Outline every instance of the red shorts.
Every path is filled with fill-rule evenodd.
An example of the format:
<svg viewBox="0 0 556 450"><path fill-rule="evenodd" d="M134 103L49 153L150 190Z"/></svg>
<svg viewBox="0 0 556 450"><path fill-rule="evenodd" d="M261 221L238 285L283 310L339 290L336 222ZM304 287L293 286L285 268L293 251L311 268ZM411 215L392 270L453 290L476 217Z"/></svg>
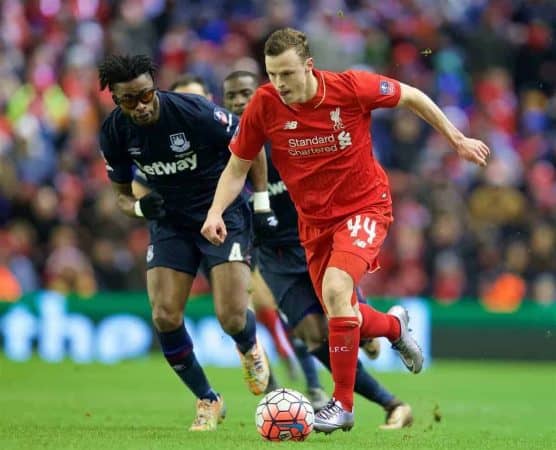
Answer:
<svg viewBox="0 0 556 450"><path fill-rule="evenodd" d="M299 222L300 239L306 251L308 269L315 290L322 304L322 283L325 271L331 261L333 262L332 266L343 270L351 275L356 286L364 274L379 269L378 256L381 247L386 237L389 227L393 220L391 206L377 211L356 213L329 228L319 228Z"/></svg>

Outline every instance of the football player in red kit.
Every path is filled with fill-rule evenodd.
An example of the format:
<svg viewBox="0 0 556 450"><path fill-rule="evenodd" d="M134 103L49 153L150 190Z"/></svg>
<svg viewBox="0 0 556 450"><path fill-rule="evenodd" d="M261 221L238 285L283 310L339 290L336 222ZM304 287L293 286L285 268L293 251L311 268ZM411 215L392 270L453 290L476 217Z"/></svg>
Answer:
<svg viewBox="0 0 556 450"><path fill-rule="evenodd" d="M230 145L232 156L220 178L214 199L201 232L214 245L225 242L227 231L221 215L240 192L251 163L266 141L272 145L272 160L287 188L299 214L300 241L305 249L311 279L329 319L329 349L334 382L333 399L315 417L315 430L329 433L338 429L349 430L354 425L353 404L353 391L360 339L383 336L389 339L408 369L417 374L424 364L421 349L409 332L407 310L396 305L385 314L357 301L354 289L364 274L379 269L378 254L393 218L388 178L373 154L370 130L371 110L382 107L406 107L425 120L444 136L460 157L482 166L486 165L490 150L483 142L466 137L453 125L432 100L421 91L390 78L369 72L352 70L340 73L316 70L303 32L287 28L274 32L265 43L265 63L270 82L259 88L246 109Z"/></svg>

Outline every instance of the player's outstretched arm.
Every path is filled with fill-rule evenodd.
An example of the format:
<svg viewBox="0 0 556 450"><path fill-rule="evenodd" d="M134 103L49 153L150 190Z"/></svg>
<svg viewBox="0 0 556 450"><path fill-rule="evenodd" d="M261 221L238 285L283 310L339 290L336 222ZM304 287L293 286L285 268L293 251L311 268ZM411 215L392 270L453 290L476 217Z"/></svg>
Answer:
<svg viewBox="0 0 556 450"><path fill-rule="evenodd" d="M486 166L490 151L489 147L483 142L479 140L466 137L462 132L455 127L435 103L424 93L418 89L402 83L401 83L401 94L398 106L405 106L431 125L447 139L451 145L461 158L482 166Z"/></svg>
<svg viewBox="0 0 556 450"><path fill-rule="evenodd" d="M227 234L226 228L223 220L222 215L225 210L240 193L245 183L246 176L253 162L245 160L239 158L232 153L229 161L219 179L213 201L201 230L201 234L214 245L219 245L224 242Z"/></svg>

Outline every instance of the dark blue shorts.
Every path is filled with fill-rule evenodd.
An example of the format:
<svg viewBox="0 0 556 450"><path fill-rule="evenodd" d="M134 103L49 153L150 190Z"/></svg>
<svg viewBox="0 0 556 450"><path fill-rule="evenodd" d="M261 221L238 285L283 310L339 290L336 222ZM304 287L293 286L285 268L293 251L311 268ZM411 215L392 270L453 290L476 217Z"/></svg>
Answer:
<svg viewBox="0 0 556 450"><path fill-rule="evenodd" d="M263 278L269 287L276 300L278 308L291 328L295 328L308 314L325 314L313 287L304 259L304 250L300 247L279 247L275 248L262 246L257 248L257 264ZM358 287L355 292L359 303L367 303Z"/></svg>
<svg viewBox="0 0 556 450"><path fill-rule="evenodd" d="M200 234L200 225L194 228L189 228L166 221L149 221L149 228L151 241L146 254L147 269L155 267L165 267L196 276L201 260L204 260L206 270L210 271L215 266L226 262L239 261L250 265L251 237L251 213L246 205L227 212L224 216L228 234L224 244L215 247Z"/></svg>
<svg viewBox="0 0 556 450"><path fill-rule="evenodd" d="M277 306L291 328L295 328L303 318L312 313L323 314L323 310L318 298L315 293L306 267L303 248L297 246L281 247L268 247L262 246L257 249L257 263L261 274L276 299Z"/></svg>

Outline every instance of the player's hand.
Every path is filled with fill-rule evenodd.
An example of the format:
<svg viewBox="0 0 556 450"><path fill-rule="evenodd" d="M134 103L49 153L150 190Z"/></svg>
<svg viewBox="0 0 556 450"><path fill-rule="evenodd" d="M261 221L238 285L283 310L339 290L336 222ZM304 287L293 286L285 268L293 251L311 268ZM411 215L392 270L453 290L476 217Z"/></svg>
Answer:
<svg viewBox="0 0 556 450"><path fill-rule="evenodd" d="M483 142L479 140L470 138L464 137L456 146L455 150L461 158L474 163L482 167L486 167L490 154L490 150L488 146Z"/></svg>
<svg viewBox="0 0 556 450"><path fill-rule="evenodd" d="M166 216L166 212L164 208L164 199L159 193L155 191L151 191L136 202L136 212L138 216L142 216L150 220L160 219Z"/></svg>
<svg viewBox="0 0 556 450"><path fill-rule="evenodd" d="M214 245L218 246L222 244L226 240L227 232L225 224L221 214L214 213L209 211L206 219L201 229L201 234L210 242Z"/></svg>
<svg viewBox="0 0 556 450"><path fill-rule="evenodd" d="M255 245L259 244L265 238L270 237L275 234L278 228L279 224L278 220L274 212L270 208L270 210L259 211L255 211L253 217L253 230L255 238Z"/></svg>

